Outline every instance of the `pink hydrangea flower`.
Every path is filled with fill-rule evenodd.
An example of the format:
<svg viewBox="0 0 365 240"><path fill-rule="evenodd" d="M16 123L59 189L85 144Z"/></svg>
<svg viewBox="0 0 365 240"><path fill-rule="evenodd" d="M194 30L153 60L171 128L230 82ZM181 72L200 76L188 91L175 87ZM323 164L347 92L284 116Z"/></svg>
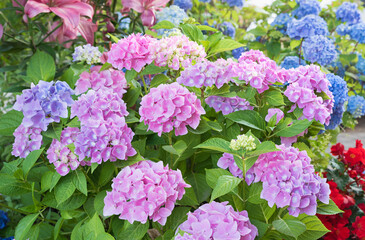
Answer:
<svg viewBox="0 0 365 240"><path fill-rule="evenodd" d="M233 176L243 178L243 173L241 169L239 168L235 162L233 155L228 153L223 153L223 156L220 158L219 159L217 163L217 166L223 169L227 169L228 168L230 172L231 172Z"/></svg>
<svg viewBox="0 0 365 240"><path fill-rule="evenodd" d="M25 126L21 124L14 132L13 134L15 138L15 142L14 140L12 155L16 156L17 157L26 158L30 152L40 149L40 148L42 144L42 134L41 136L42 129L38 128L30 127L25 127Z"/></svg>
<svg viewBox="0 0 365 240"><path fill-rule="evenodd" d="M54 138L47 152L47 157L50 163L51 163L55 166L56 170L61 176L65 176L69 173L70 169L73 170L77 169L80 164L76 155L66 146L75 142L76 138L80 131L79 128L66 127L62 132L60 138L61 142L55 139ZM85 165L85 163L81 163L81 165Z"/></svg>
<svg viewBox="0 0 365 240"><path fill-rule="evenodd" d="M85 92L90 88L96 91L100 89L107 88L112 89L121 99L126 92L127 86L127 82L125 78L125 74L121 71L113 70L112 69L103 71L99 73L100 67L96 66L91 69L90 73L86 71L80 74L80 78L77 80L76 84L75 92L77 95L81 94Z"/></svg>
<svg viewBox="0 0 365 240"><path fill-rule="evenodd" d="M160 137L163 132L171 132L175 127L175 136L187 134L187 125L195 129L197 128L200 122L200 115L205 114L205 111L201 105L201 103L194 93L189 92L189 90L175 82L171 84L161 84L156 88L152 88L149 93L142 98L141 105L139 112L141 117L140 120L145 122L149 129L157 133Z"/></svg>
<svg viewBox="0 0 365 240"><path fill-rule="evenodd" d="M261 154L255 164L247 171L245 179L248 185L254 182L263 182L263 189L260 197L268 201L268 204L271 208L275 203L280 209L288 205L289 214L296 217L303 212L309 215L316 215L317 199L326 204L329 204L329 198L330 190L326 180L321 178L315 173L313 165L309 164L311 160L305 151L300 151L296 148L282 145L276 147L280 149L279 151Z"/></svg>
<svg viewBox="0 0 365 240"><path fill-rule="evenodd" d="M150 49L151 53L154 57L155 65L161 67L167 66L175 70L179 70L182 66L186 66L190 64L194 61L199 61L203 59L206 55L204 47L192 41L184 35L177 36L165 37L159 40L155 41Z"/></svg>
<svg viewBox="0 0 365 240"><path fill-rule="evenodd" d="M210 96L204 101L217 112L222 111L222 115L226 115L236 111L245 110L253 110L253 109L252 105L251 107L248 101L244 99L237 96L235 97L228 97L214 96Z"/></svg>
<svg viewBox="0 0 365 240"><path fill-rule="evenodd" d="M156 163L148 160L139 162L133 165L123 168L119 174L113 180L112 187L112 191L108 192L104 200L105 205L103 212L104 216L119 215L120 219L128 220L131 224L135 221L146 223L148 218L155 222L159 222L161 225L165 225L168 216L170 216L175 205L176 200L180 200L186 192L184 188L191 187L183 179L180 170L170 170L167 165L165 168L162 161Z"/></svg>
<svg viewBox="0 0 365 240"><path fill-rule="evenodd" d="M271 118L275 115L276 115L276 124L278 124L280 120L284 118L284 114L283 111L277 108L270 108L269 110L268 108L268 113L265 117L265 121L268 122L269 122Z"/></svg>
<svg viewBox="0 0 365 240"><path fill-rule="evenodd" d="M213 201L213 202L202 205L192 213L188 212L188 219L179 226L179 229L187 233L176 239L184 240L197 239L201 240L220 239L237 239L254 240L258 233L257 228L252 224L250 222L247 211L236 212L226 201L221 203Z"/></svg>
<svg viewBox="0 0 365 240"><path fill-rule="evenodd" d="M112 64L112 66L120 70L124 68L128 70L134 69L139 73L145 65L152 63L154 57L151 53L151 46L156 40L148 36L144 36L140 34L132 34L127 37L118 41L118 43L114 43L111 48L109 52L107 61Z"/></svg>

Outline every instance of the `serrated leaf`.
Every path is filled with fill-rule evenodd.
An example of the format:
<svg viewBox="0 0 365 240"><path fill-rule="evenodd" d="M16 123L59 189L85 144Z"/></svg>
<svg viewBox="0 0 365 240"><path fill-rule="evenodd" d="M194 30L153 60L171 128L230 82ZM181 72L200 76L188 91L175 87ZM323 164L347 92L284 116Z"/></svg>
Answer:
<svg viewBox="0 0 365 240"><path fill-rule="evenodd" d="M230 51L234 49L236 49L244 46L244 45L234 40L230 39L221 39L217 44L210 49L208 53L208 57L216 54L221 52Z"/></svg>
<svg viewBox="0 0 365 240"><path fill-rule="evenodd" d="M166 75L162 74L157 74L159 75L154 76L151 82L150 87L152 88L157 87L161 84L165 84L168 80L169 79Z"/></svg>
<svg viewBox="0 0 365 240"><path fill-rule="evenodd" d="M149 222L147 221L148 222L144 224L135 221L132 225L128 222L126 220L123 226L123 230L118 233L117 238L118 239L128 239L139 240L143 238L149 228Z"/></svg>
<svg viewBox="0 0 365 240"><path fill-rule="evenodd" d="M214 187L210 201L212 201L217 198L226 194L233 190L234 188L238 186L238 185L242 180L242 179L231 176L224 175L219 177L215 187Z"/></svg>
<svg viewBox="0 0 365 240"><path fill-rule="evenodd" d="M187 176L188 183L191 185L194 190L196 197L199 203L203 202L207 200L211 192L211 188L209 186L206 182L205 175L200 173L192 173Z"/></svg>
<svg viewBox="0 0 365 240"><path fill-rule="evenodd" d="M13 134L16 128L21 124L23 117L23 113L18 111L12 110L8 112L0 117L0 135L5 136L13 136Z"/></svg>
<svg viewBox="0 0 365 240"><path fill-rule="evenodd" d="M38 50L30 59L29 62L27 69L27 76L31 79L33 83L37 84L40 80L47 81L52 81L54 78L56 70L56 68L54 60L50 55L44 52Z"/></svg>
<svg viewBox="0 0 365 240"><path fill-rule="evenodd" d="M70 198L74 192L75 192L76 188L73 182L73 178L71 175L67 175L64 177L62 177L55 187L55 197L58 204L60 204L64 202Z"/></svg>
<svg viewBox="0 0 365 240"><path fill-rule="evenodd" d="M162 20L164 21L160 21L156 23L153 27L150 28L154 29L172 29L176 27L173 23L167 20Z"/></svg>
<svg viewBox="0 0 365 240"><path fill-rule="evenodd" d="M23 162L22 167L23 170L25 175L27 175L30 170L38 159L42 153L44 149L45 148L41 148L41 149L30 152L28 156L27 156Z"/></svg>
<svg viewBox="0 0 365 240"><path fill-rule="evenodd" d="M195 147L193 148L201 148L213 150L221 152L225 152L228 153L232 152L232 151L229 146L230 146L230 143L227 141L221 138L211 138L209 139Z"/></svg>
<svg viewBox="0 0 365 240"><path fill-rule="evenodd" d="M244 110L242 111L237 111L226 115L227 118L235 122L257 130L264 131L265 127L265 123L264 119L260 116L258 112L251 110Z"/></svg>
<svg viewBox="0 0 365 240"><path fill-rule="evenodd" d="M20 220L15 230L15 239L20 240L25 240L30 229L37 218L39 214L37 213L35 214L33 214L26 216Z"/></svg>
<svg viewBox="0 0 365 240"><path fill-rule="evenodd" d="M275 228L277 231L286 235L294 237L296 239L303 233L304 233L306 229L306 225L300 221L299 220L289 219L279 219L277 220L276 220L272 223Z"/></svg>
<svg viewBox="0 0 365 240"><path fill-rule="evenodd" d="M219 177L225 175L232 176L232 174L228 171L224 169L220 168L216 168L214 169L206 169L206 181L209 186L213 189L215 187Z"/></svg>
<svg viewBox="0 0 365 240"><path fill-rule="evenodd" d="M282 137L292 137L297 135L301 133L307 129L312 123L312 121L308 121L307 119L302 119L304 120L294 120L292 124L290 126L286 126L286 123L279 123L279 124L274 131L274 135Z"/></svg>
<svg viewBox="0 0 365 240"><path fill-rule="evenodd" d="M81 171L79 170L72 172L72 181L76 188L82 193L86 196L87 196L87 182L85 174Z"/></svg>
<svg viewBox="0 0 365 240"><path fill-rule="evenodd" d="M343 211L337 207L337 206L330 198L330 200L329 204L325 204L321 202L318 202L317 209L317 214L328 215L334 215L339 213L343 213Z"/></svg>

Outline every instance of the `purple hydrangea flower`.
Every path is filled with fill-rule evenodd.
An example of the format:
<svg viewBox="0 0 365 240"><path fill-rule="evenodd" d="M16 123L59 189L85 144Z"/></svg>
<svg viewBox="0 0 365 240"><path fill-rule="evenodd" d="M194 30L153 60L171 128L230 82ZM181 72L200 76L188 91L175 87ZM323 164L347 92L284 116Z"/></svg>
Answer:
<svg viewBox="0 0 365 240"><path fill-rule="evenodd" d="M329 34L326 21L322 18L316 15L308 15L298 20L297 19L293 19L288 25L287 30L287 34L288 34L290 38L296 39L298 40L302 38L305 38L316 35L323 35L327 36Z"/></svg>
<svg viewBox="0 0 365 240"><path fill-rule="evenodd" d="M347 2L343 2L342 5L340 5L336 11L336 17L337 19L347 23L351 25L359 22L361 18L360 13L358 9L358 7L356 3Z"/></svg>
<svg viewBox="0 0 365 240"><path fill-rule="evenodd" d="M284 118L284 113L281 109L275 108L270 108L269 110L268 108L268 113L265 117L265 121L268 122L269 122L271 118L275 115L276 115L276 124L278 124L280 120Z"/></svg>
<svg viewBox="0 0 365 240"><path fill-rule="evenodd" d="M237 96L235 97L228 97L214 96L210 96L204 101L217 112L222 111L222 115L226 115L236 111L245 110L253 110L253 109L252 105L251 107L248 101L244 99Z"/></svg>
<svg viewBox="0 0 365 240"><path fill-rule="evenodd" d="M319 15L319 14L321 10L320 3L316 0L300 0L299 3L299 7L295 9L292 13L295 16L299 18L299 19L311 14L315 15Z"/></svg>
<svg viewBox="0 0 365 240"><path fill-rule="evenodd" d="M15 140L13 144L13 148L12 155L23 158L27 157L30 152L40 149L40 148L42 144L42 137L41 133L42 129L38 128L29 127L25 127L22 123L14 132L13 134L15 138Z"/></svg>
<svg viewBox="0 0 365 240"><path fill-rule="evenodd" d="M185 192L185 188L192 187L186 184L182 177L180 170L170 170L167 165L165 168L162 161L156 163L151 161L142 161L133 165L123 168L119 174L113 180L112 187L112 191L108 192L104 200L105 205L103 212L104 216L119 215L119 218L127 220L131 223L135 221L146 223L148 218L155 222L159 222L161 225L165 225L168 216L170 216L174 208L176 200L181 200Z"/></svg>
<svg viewBox="0 0 365 240"><path fill-rule="evenodd" d="M142 98L141 105L139 112L141 117L140 120L145 122L149 129L161 136L162 132L171 132L175 127L175 136L187 134L187 125L195 129L197 128L200 122L200 115L205 114L205 111L201 105L201 103L194 93L189 92L189 90L175 82L171 84L162 84L155 88L150 89L150 92Z"/></svg>
<svg viewBox="0 0 365 240"><path fill-rule="evenodd" d="M300 151L293 147L287 147L281 145L277 147L280 151L261 154L255 164L247 171L245 180L249 186L253 182L263 182L263 189L260 197L268 201L268 205L271 207L275 204L280 208L288 206L289 214L296 217L303 212L309 215L316 215L317 199L328 205L330 191L329 186L324 179L315 174L314 168L310 163L311 159L307 155L306 151Z"/></svg>
<svg viewBox="0 0 365 240"><path fill-rule="evenodd" d="M227 153L223 153L222 157L218 159L217 166L223 169L229 169L233 176L243 178L243 173L241 169L239 168L235 162L234 157L232 154Z"/></svg>
<svg viewBox="0 0 365 240"><path fill-rule="evenodd" d="M302 46L303 50L303 55L306 60L311 62L314 63L316 62L322 65L328 65L335 61L338 55L334 44L333 45L333 41L324 36L319 35L315 35L305 39Z"/></svg>
<svg viewBox="0 0 365 240"><path fill-rule="evenodd" d="M237 239L254 240L258 233L257 228L250 222L247 211L236 212L226 201L221 203L213 201L213 202L202 205L192 213L188 212L188 219L179 226L179 229L187 233L177 239L185 240L194 239L204 240L217 239ZM187 234L190 234L194 237L192 238Z"/></svg>

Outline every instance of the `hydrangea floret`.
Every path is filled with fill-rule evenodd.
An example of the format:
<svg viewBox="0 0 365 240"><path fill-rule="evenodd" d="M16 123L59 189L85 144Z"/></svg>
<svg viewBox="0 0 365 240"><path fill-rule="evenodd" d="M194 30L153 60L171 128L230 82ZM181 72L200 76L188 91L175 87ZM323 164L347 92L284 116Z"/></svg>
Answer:
<svg viewBox="0 0 365 240"><path fill-rule="evenodd" d="M292 13L295 16L299 19L307 15L313 14L314 15L319 15L319 14L321 10L320 3L316 0L299 0L298 3L299 3L299 7L295 9Z"/></svg>
<svg viewBox="0 0 365 240"><path fill-rule="evenodd" d="M241 149L248 151L254 150L256 148L255 139L251 135L249 136L245 135L247 134L237 135L237 139L232 139L230 143L230 148L236 151L240 150Z"/></svg>
<svg viewBox="0 0 365 240"><path fill-rule="evenodd" d="M305 39L302 46L303 50L303 55L306 60L312 63L316 62L324 66L330 64L334 61L335 61L338 55L334 45L332 41L326 37L321 35L316 35Z"/></svg>
<svg viewBox="0 0 365 240"><path fill-rule="evenodd" d="M351 25L359 22L361 18L360 13L358 9L358 7L356 3L347 2L343 2L342 5L339 6L336 11L336 17L337 19L347 23Z"/></svg>
<svg viewBox="0 0 365 240"><path fill-rule="evenodd" d="M72 54L73 60L74 62L79 61L85 61L88 65L99 63L102 55L98 48L90 45L91 44L87 44L85 45L76 47L74 53Z"/></svg>
<svg viewBox="0 0 365 240"><path fill-rule="evenodd" d="M233 176L243 178L243 173L241 169L239 168L234 159L234 156L231 154L227 153L223 153L222 157L220 157L217 163L217 166L223 169L229 169Z"/></svg>
<svg viewBox="0 0 365 240"><path fill-rule="evenodd" d="M359 118L365 115L365 98L359 95L353 95L348 98L347 112L348 112L355 118Z"/></svg>
<svg viewBox="0 0 365 240"><path fill-rule="evenodd" d="M304 38L310 37L316 35L322 35L326 36L329 34L327 25L326 21L322 18L316 15L311 14L313 15L308 15L298 20L297 19L293 19L288 25L287 29L287 33L289 36L291 38L299 40L299 39Z"/></svg>
<svg viewBox="0 0 365 240"><path fill-rule="evenodd" d="M13 134L15 138L13 145L12 155L17 157L26 158L30 152L40 149L40 148L42 144L42 134L41 136L42 129L38 128L30 127L25 127L22 123L14 132Z"/></svg>
<svg viewBox="0 0 365 240"><path fill-rule="evenodd" d="M304 60L300 60L298 56L286 56L282 62L281 61L280 67L285 69L298 68L300 66L305 66L306 64Z"/></svg>
<svg viewBox="0 0 365 240"><path fill-rule="evenodd" d="M222 111L222 115L226 115L236 111L245 110L253 110L253 108L248 101L243 98L237 97L239 96L233 97L212 96L209 96L209 97L205 99L205 102L217 112Z"/></svg>
<svg viewBox="0 0 365 240"><path fill-rule="evenodd" d="M188 16L185 11L178 6L176 5L171 5L170 7L166 7L156 13L157 21L157 23L166 20L172 22L175 26L179 26L183 21L186 18L188 18ZM168 34L173 30L167 29L158 29L157 32L159 35L163 35Z"/></svg>

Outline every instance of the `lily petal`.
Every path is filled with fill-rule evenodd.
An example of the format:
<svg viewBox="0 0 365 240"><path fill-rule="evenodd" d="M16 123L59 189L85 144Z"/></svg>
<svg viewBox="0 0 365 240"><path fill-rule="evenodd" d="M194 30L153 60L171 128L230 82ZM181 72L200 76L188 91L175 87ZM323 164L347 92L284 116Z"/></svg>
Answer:
<svg viewBox="0 0 365 240"><path fill-rule="evenodd" d="M149 27L153 25L155 21L155 13L152 9L148 9L146 10L141 14L141 18L143 25Z"/></svg>
<svg viewBox="0 0 365 240"><path fill-rule="evenodd" d="M84 19L86 18L82 18L81 17L79 26L77 28L79 32L85 39L89 44L93 45L94 41L94 34L97 30L97 24L94 23L90 20Z"/></svg>
<svg viewBox="0 0 365 240"><path fill-rule="evenodd" d="M25 13L28 17L32 18L36 16L41 13L45 13L50 12L50 10L49 6L43 3L32 0L29 0L26 4L24 9Z"/></svg>

